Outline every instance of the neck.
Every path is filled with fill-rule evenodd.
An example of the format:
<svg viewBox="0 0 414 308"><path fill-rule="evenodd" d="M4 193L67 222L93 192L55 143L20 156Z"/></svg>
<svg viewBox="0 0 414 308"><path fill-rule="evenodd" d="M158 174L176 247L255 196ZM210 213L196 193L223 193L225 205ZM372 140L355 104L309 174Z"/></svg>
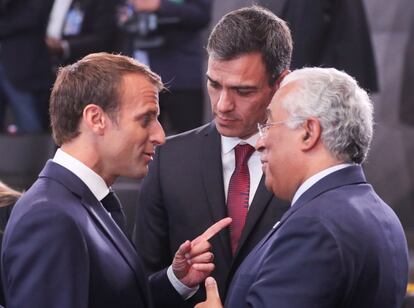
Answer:
<svg viewBox="0 0 414 308"><path fill-rule="evenodd" d="M61 148L63 151L75 158L81 162L100 176L101 176L109 188L114 182L115 178L106 175L103 168L102 164L101 157L96 149L97 145L94 145L92 140L88 141L83 140L80 138L74 138L76 139L62 145Z"/></svg>

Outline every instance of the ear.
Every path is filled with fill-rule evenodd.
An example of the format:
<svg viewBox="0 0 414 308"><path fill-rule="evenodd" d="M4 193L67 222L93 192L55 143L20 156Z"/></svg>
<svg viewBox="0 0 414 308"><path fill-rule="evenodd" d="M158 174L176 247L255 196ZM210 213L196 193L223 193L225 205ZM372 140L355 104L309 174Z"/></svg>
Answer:
<svg viewBox="0 0 414 308"><path fill-rule="evenodd" d="M104 131L108 124L108 118L106 114L100 106L93 104L89 104L84 108L83 113L83 120L85 125L93 132L99 135L103 135Z"/></svg>
<svg viewBox="0 0 414 308"><path fill-rule="evenodd" d="M313 149L318 143L320 139L321 133L321 128L319 120L311 117L311 118L307 119L302 125L303 130L302 131L301 139L302 145L302 150L307 151Z"/></svg>
<svg viewBox="0 0 414 308"><path fill-rule="evenodd" d="M284 69L275 81L275 90L279 89L280 85L280 84L285 77L286 76L292 71L286 69L285 71Z"/></svg>

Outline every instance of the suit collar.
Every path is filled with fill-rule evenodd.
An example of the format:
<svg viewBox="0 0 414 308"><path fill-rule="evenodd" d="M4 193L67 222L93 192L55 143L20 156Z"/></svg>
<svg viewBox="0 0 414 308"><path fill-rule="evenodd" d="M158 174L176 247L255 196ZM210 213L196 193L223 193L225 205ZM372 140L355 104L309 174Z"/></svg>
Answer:
<svg viewBox="0 0 414 308"><path fill-rule="evenodd" d="M89 188L96 198L100 201L109 193L109 189L103 178L90 168L80 161L71 155L59 148L54 157L52 161L62 166L78 176L84 184Z"/></svg>
<svg viewBox="0 0 414 308"><path fill-rule="evenodd" d="M342 186L351 185L362 184L366 183L366 179L362 167L359 165L352 165L354 166L347 167L334 172L328 175L320 180L303 193L294 205L284 214L279 222L275 226L266 236L264 240L258 245L262 246L266 242L277 229L281 227L286 220L294 213L299 210L312 200L316 198L322 194L328 191L338 188Z"/></svg>
<svg viewBox="0 0 414 308"><path fill-rule="evenodd" d="M100 227L118 250L135 274L137 280L143 290L146 290L146 283L142 280L146 277L142 267L139 263L139 259L133 246L125 235L108 214L104 208L84 183L73 173L67 169L49 160L40 174L38 178L46 177L58 182L64 186L80 199L82 206L86 209L90 216L94 218L96 225Z"/></svg>

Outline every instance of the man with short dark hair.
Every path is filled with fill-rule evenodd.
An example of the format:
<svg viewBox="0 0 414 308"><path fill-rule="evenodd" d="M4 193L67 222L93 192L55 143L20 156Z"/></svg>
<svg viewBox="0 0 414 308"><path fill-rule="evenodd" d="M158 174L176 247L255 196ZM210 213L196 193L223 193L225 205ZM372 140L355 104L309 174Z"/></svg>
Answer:
<svg viewBox="0 0 414 308"><path fill-rule="evenodd" d="M281 80L288 72L292 48L292 43L289 29L283 21L267 10L254 6L233 11L222 18L212 31L207 46L209 57L207 73L208 81L207 86L215 121L199 128L168 139L165 145L157 151L148 176L143 182L139 199L135 233L135 241L143 256L144 262L150 272L158 271L170 263L176 249L184 239L197 234L212 222L229 215L234 219L230 228L212 240L216 269L212 275L219 281L221 295L226 296L226 282L249 252L271 228L289 206L265 190L258 152L253 151L258 136L257 122L265 122L266 109ZM185 306L190 307L205 298L201 289Z"/></svg>
<svg viewBox="0 0 414 308"><path fill-rule="evenodd" d="M225 303L225 307L274 307L289 308L293 307L324 308L338 307L357 308L363 307L394 308L401 307L405 295L408 275L408 255L406 239L401 224L393 211L375 192L365 178L361 165L367 156L373 134L373 106L367 94L352 77L335 69L307 68L292 72L283 80L268 109L267 123L258 125L261 135L256 147L261 153L266 186L280 198L291 202L291 207L242 263L232 279ZM196 307L221 307L216 284L212 278L206 278L208 300Z"/></svg>
<svg viewBox="0 0 414 308"><path fill-rule="evenodd" d="M191 242L186 241L178 248L170 267L149 279L154 297L149 297L147 277L140 258L125 233L125 218L118 199L110 187L119 175L139 179L145 176L156 146L164 143L165 134L157 118L159 113L158 93L163 87L160 77L135 60L124 56L99 53L89 55L79 61L60 70L51 95L50 108L51 121L54 139L59 147L53 159L47 162L38 179L16 204L5 231L1 259L2 275L7 307L77 308L86 307L152 307L152 300L157 307L165 307L189 297L197 290L198 284L214 269L213 258L208 240L228 224L230 219L223 219Z"/></svg>

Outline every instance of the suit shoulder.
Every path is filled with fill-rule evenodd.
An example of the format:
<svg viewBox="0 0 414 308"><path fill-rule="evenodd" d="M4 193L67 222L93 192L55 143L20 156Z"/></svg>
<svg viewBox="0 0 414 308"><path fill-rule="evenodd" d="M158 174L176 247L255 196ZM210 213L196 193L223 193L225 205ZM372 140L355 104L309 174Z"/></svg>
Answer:
<svg viewBox="0 0 414 308"><path fill-rule="evenodd" d="M212 123L208 123L200 127L175 135L168 137L165 145L162 146L162 148L172 147L177 145L188 144L196 142L201 138L212 133L216 132L215 127Z"/></svg>

